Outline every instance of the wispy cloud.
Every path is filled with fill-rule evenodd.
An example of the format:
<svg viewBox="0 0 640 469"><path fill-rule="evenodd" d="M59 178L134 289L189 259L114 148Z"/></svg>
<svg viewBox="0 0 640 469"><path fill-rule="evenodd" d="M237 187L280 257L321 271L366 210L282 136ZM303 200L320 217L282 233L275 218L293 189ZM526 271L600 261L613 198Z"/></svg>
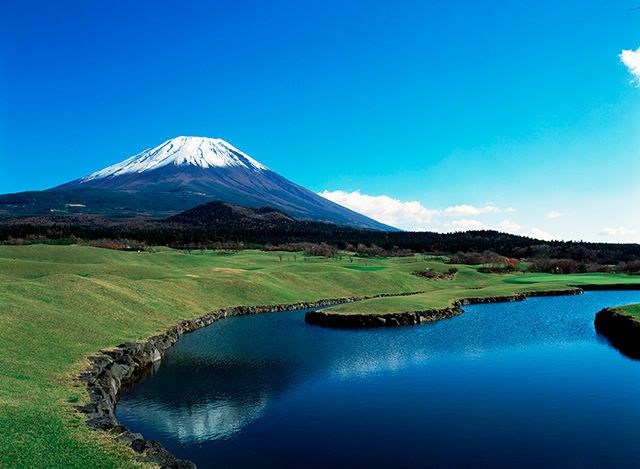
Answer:
<svg viewBox="0 0 640 469"><path fill-rule="evenodd" d="M557 236L553 236L548 233L537 228L534 228L522 233L522 235L533 238L537 239L548 240L556 239L560 238Z"/></svg>
<svg viewBox="0 0 640 469"><path fill-rule="evenodd" d="M503 231L505 232L512 233L519 231L523 227L516 223L510 218L508 218L498 223L498 227Z"/></svg>
<svg viewBox="0 0 640 469"><path fill-rule="evenodd" d="M623 226L616 228L606 227L599 234L602 236L624 236L637 234L638 232L635 230L628 229Z"/></svg>
<svg viewBox="0 0 640 469"><path fill-rule="evenodd" d="M551 219L560 218L558 217L566 216L564 215L566 214L555 211L552 211L546 214L546 218Z"/></svg>
<svg viewBox="0 0 640 469"><path fill-rule="evenodd" d="M501 211L498 208L491 204L487 204L486 206L482 207L477 207L470 205L462 204L464 205L457 205L453 207L449 207L442 211L442 214L446 216L473 216L485 213L496 213Z"/></svg>
<svg viewBox="0 0 640 469"><path fill-rule="evenodd" d="M452 227L454 231L477 230L491 229L490 227L480 221L471 219L472 220L465 219L454 221L447 225Z"/></svg>
<svg viewBox="0 0 640 469"><path fill-rule="evenodd" d="M515 212L517 212L515 211L517 210L512 207L508 207L504 210L507 212L511 212L509 213Z"/></svg>
<svg viewBox="0 0 640 469"><path fill-rule="evenodd" d="M640 47L636 50L623 50L619 57L621 61L629 70L636 80L640 79Z"/></svg>
<svg viewBox="0 0 640 469"><path fill-rule="evenodd" d="M511 218L508 218L498 223L499 230L507 233L516 234L533 238L538 239L546 240L559 239L559 236L550 234L538 228L533 228L526 231L522 231L524 228L520 225L514 222Z"/></svg>

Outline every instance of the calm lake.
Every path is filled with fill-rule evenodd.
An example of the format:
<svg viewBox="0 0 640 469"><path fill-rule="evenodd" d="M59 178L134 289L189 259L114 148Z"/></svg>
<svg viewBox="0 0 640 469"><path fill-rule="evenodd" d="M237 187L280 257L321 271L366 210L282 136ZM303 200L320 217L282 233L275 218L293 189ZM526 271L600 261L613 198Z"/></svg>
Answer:
<svg viewBox="0 0 640 469"><path fill-rule="evenodd" d="M302 311L229 318L182 337L151 376L138 384L118 402L116 417L132 431L159 441L177 457L195 462L200 467L321 467L640 467L640 362L623 356L596 333L593 324L595 313L604 307L640 302L640 291L590 292L577 296L531 298L523 302L467 306L462 316L418 326L361 330L330 329L305 324Z"/></svg>

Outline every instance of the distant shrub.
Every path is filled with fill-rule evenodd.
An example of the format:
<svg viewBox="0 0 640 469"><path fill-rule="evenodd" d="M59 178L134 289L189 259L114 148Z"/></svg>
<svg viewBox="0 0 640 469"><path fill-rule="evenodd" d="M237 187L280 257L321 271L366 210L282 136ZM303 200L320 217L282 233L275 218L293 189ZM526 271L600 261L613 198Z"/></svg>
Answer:
<svg viewBox="0 0 640 469"><path fill-rule="evenodd" d="M589 262L591 263L587 263L587 272L592 273L611 273L611 268L609 265L597 263L595 262Z"/></svg>
<svg viewBox="0 0 640 469"><path fill-rule="evenodd" d="M636 261L626 262L622 262L618 265L616 270L619 272L624 273L630 274L633 273L640 273L640 260L634 260Z"/></svg>
<svg viewBox="0 0 640 469"><path fill-rule="evenodd" d="M531 272L536 272L558 274L573 274L581 272L597 271L592 269L603 269L598 271L604 271L604 267L594 264L579 263L572 259L551 259L545 256L542 256L531 261L527 270Z"/></svg>
<svg viewBox="0 0 640 469"><path fill-rule="evenodd" d="M143 242L137 240L125 239L97 239L85 243L81 243L82 245L101 248L107 249L127 251L147 251L151 249Z"/></svg>
<svg viewBox="0 0 640 469"><path fill-rule="evenodd" d="M485 273L500 274L504 274L512 271L512 269L510 269L504 266L484 266L478 268L478 272Z"/></svg>
<svg viewBox="0 0 640 469"><path fill-rule="evenodd" d="M394 246L390 253L391 256L398 257L411 257L415 255L415 253L412 249L402 248L397 247L399 246Z"/></svg>
<svg viewBox="0 0 640 469"><path fill-rule="evenodd" d="M439 272L432 269L417 271L413 272L413 275L435 281L452 280L454 279L455 274L459 270L455 268L451 268L446 272Z"/></svg>

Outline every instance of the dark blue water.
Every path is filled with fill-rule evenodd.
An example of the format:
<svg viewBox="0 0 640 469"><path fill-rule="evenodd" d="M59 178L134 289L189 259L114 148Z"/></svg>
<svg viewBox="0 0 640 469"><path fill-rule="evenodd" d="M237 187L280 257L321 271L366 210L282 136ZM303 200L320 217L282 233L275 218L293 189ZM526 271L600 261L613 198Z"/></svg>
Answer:
<svg viewBox="0 0 640 469"><path fill-rule="evenodd" d="M422 326L365 330L338 330L304 324L304 312L291 312L225 319L180 339L153 375L137 385L117 404L117 418L133 431L160 442L178 457L194 461L200 467L583 467L640 468L640 362L621 356L593 327L594 314L603 307L640 302L640 292L589 292L579 296L531 298L523 302L467 306L464 315Z"/></svg>

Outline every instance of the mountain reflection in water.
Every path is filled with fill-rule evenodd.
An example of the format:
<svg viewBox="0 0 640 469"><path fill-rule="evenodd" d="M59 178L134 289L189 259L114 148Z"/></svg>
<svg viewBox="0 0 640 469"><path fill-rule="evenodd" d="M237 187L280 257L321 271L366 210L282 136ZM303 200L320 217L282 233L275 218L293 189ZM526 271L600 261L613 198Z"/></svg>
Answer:
<svg viewBox="0 0 640 469"><path fill-rule="evenodd" d="M133 431L160 442L178 457L192 460L200 467L352 467L423 467L426 461L435 466L537 467L541 466L640 467L640 404L636 398L640 385L640 364L621 355L593 330L594 313L607 306L640 302L640 292L589 292L577 297L529 298L526 302L468 306L465 315L421 326L364 330L329 329L305 324L303 310L226 319L181 338L154 373L123 396L115 412L119 420Z"/></svg>

